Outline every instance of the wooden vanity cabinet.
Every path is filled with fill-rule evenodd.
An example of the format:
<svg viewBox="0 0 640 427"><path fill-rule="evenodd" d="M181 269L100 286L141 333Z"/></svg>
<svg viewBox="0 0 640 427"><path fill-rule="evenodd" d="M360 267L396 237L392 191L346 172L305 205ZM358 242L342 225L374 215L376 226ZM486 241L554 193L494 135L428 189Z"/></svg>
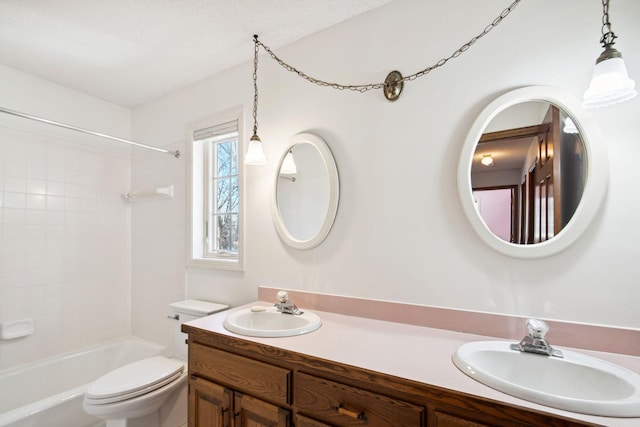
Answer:
<svg viewBox="0 0 640 427"><path fill-rule="evenodd" d="M349 426L453 427L572 426L594 426L588 423L523 407L519 407L331 361L310 356L190 326L182 325L183 331L189 334L189 427L282 426L308 427Z"/></svg>

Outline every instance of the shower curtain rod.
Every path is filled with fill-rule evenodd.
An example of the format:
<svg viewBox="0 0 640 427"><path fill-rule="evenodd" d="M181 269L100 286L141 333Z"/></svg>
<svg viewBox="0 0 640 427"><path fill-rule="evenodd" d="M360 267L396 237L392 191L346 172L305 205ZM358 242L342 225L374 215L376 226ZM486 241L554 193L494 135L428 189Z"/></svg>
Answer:
<svg viewBox="0 0 640 427"><path fill-rule="evenodd" d="M146 149L173 155L176 159L180 157L180 151L172 151L165 149L144 144L121 138L85 129L62 123L50 120L0 107L0 112L12 115L19 117L36 121L56 126L83 133L127 144Z"/></svg>

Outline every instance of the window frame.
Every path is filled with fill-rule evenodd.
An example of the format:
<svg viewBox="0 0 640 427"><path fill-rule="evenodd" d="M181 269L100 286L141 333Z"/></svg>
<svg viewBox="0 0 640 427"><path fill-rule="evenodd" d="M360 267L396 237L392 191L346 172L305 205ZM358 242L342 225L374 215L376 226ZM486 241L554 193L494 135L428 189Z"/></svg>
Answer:
<svg viewBox="0 0 640 427"><path fill-rule="evenodd" d="M245 134L244 127L244 113L243 108L234 108L189 125L187 131L187 169L186 184L187 189L186 206L187 216L186 261L187 267L208 268L227 270L244 271L245 246L244 241L245 211L244 171L243 158ZM196 140L194 133L209 128L215 127L233 121L237 121L238 140L237 145L238 213L238 251L237 256L230 256L226 253L222 252L218 255L206 253L205 246L206 231L205 218L209 217L208 200L208 186L206 177L207 171L205 163L207 158L206 140Z"/></svg>

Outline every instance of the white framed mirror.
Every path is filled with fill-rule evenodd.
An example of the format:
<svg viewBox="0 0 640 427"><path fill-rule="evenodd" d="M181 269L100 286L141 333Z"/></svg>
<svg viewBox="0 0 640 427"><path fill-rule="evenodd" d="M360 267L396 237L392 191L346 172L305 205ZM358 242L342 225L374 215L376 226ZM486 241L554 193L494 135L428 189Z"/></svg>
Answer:
<svg viewBox="0 0 640 427"><path fill-rule="evenodd" d="M331 151L323 139L313 134L303 133L291 137L277 167L271 207L274 225L281 239L291 247L299 249L310 249L319 245L328 235L333 225L337 211L339 199L339 179L337 167Z"/></svg>
<svg viewBox="0 0 640 427"><path fill-rule="evenodd" d="M500 96L483 109L468 133L459 160L457 178L459 197L464 211L474 230L485 243L498 252L515 258L541 258L560 252L576 241L588 227L604 201L608 182L608 162L606 148L599 128L590 115L572 95L556 88L541 86L532 86L517 89Z"/></svg>

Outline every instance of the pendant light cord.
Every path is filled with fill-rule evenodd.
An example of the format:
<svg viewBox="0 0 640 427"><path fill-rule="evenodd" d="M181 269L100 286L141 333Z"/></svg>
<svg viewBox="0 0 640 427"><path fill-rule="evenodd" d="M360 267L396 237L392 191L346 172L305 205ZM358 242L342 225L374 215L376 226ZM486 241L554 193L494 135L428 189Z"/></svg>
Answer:
<svg viewBox="0 0 640 427"><path fill-rule="evenodd" d="M609 20L609 0L602 0L603 9L602 26L601 30L602 36L600 40L601 45L606 48L606 47L614 44L617 37L611 29L611 24Z"/></svg>
<svg viewBox="0 0 640 427"><path fill-rule="evenodd" d="M254 67L254 87L255 91L254 106L254 122L255 122L257 103L257 96L256 77L258 48L261 47L280 65L285 69L312 83L325 87L329 87L340 90L349 90L363 93L373 89L380 89L385 87L385 82L378 83L358 84L343 84L328 82L312 77L288 64L281 59L266 45L259 40L257 34L254 37L255 48ZM488 25L484 28L482 32L472 38L451 54L449 57L443 58L434 64L422 70L410 75L401 78L396 84L414 80L427 74L433 70L443 66L450 60L456 58L466 51L480 39L486 35L511 13L521 0L515 0L511 5L506 8ZM602 1L608 4L608 0ZM254 123L254 134L256 127Z"/></svg>
<svg viewBox="0 0 640 427"><path fill-rule="evenodd" d="M258 63L258 57L259 45L258 36L254 35L254 64L253 79L254 91L253 114L253 137L257 137L257 132L258 124L257 119L258 97L257 77Z"/></svg>

